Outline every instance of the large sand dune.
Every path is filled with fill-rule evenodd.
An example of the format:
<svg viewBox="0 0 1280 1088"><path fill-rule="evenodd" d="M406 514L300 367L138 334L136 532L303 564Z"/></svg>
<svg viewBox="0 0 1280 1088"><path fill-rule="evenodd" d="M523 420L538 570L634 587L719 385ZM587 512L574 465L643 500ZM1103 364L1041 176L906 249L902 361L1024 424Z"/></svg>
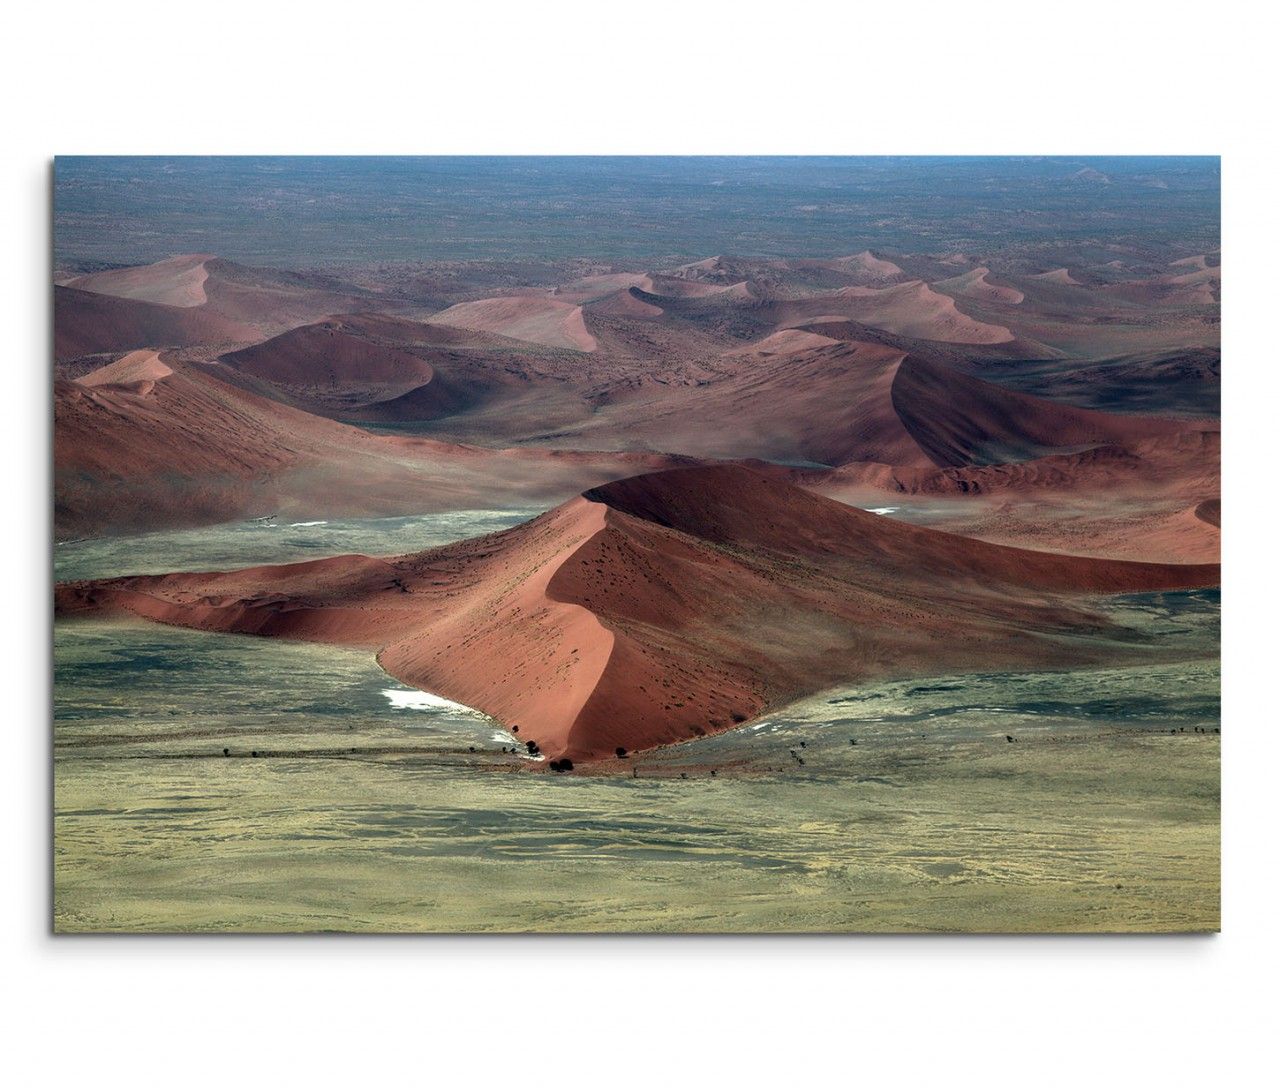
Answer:
<svg viewBox="0 0 1280 1088"><path fill-rule="evenodd" d="M718 467L650 474L603 485L514 530L410 556L382 560L359 556L229 573L139 577L59 586L56 603L63 616L106 608L191 627L326 641L378 649L383 667L406 682L487 711L555 757L590 760L731 728L778 704L833 683L880 675L1120 659L1143 652L1136 642L1090 609L1084 595L1216 585L1218 567L1130 563L1021 551L910 526L844 506L744 468Z"/></svg>

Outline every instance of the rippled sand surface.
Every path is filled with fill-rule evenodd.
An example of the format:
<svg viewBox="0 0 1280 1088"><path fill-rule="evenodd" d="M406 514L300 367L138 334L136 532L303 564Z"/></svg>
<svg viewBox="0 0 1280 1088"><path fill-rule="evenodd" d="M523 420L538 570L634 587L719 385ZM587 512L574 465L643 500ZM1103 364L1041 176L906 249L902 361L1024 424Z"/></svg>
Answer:
<svg viewBox="0 0 1280 1088"><path fill-rule="evenodd" d="M543 773L493 721L464 709L419 697L381 672L366 653L101 620L58 625L55 634L55 925L61 931L858 931L1201 930L1218 928L1219 912L1218 594L1155 595L1110 601L1109 609L1178 660L1120 669L940 677L824 693L732 733L566 775ZM118 573L95 543L76 558L85 574ZM197 566L226 540L192 541ZM238 551L236 563L277 560ZM134 564L162 558L134 549Z"/></svg>

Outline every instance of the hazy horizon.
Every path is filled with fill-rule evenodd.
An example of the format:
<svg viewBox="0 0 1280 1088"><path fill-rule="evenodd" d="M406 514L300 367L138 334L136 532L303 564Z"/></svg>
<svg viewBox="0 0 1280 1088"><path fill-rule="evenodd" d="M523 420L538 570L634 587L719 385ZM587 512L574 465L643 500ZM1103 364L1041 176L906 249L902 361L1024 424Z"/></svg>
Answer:
<svg viewBox="0 0 1280 1088"><path fill-rule="evenodd" d="M1018 244L1054 248L1081 238L1127 248L1176 244L1204 250L1219 245L1220 165L1217 157L254 157L58 157L54 165L54 263L80 265L146 263L178 253L205 252L248 263L293 267L353 262L504 260L552 261L580 257L620 261L669 262L718 254L827 257L867 248L927 252Z"/></svg>

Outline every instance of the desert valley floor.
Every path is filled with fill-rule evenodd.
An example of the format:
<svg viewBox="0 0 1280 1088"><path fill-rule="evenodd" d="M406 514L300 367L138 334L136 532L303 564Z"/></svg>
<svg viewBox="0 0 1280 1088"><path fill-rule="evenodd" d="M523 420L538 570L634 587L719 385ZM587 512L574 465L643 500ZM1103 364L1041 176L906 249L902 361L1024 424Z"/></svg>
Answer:
<svg viewBox="0 0 1280 1088"><path fill-rule="evenodd" d="M138 265L86 260L59 265L54 288L54 911L57 930L770 931L1186 931L1218 928L1219 594L1219 255L1166 239L922 252L884 248L833 256L716 257L657 265L629 259L355 261L273 268L195 252Z"/></svg>

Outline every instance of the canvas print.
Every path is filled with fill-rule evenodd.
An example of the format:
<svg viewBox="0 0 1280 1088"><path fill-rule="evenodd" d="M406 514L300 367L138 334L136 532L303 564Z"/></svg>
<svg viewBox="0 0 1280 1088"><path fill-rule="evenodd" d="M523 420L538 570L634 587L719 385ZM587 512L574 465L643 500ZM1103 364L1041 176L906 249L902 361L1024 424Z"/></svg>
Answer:
<svg viewBox="0 0 1280 1088"><path fill-rule="evenodd" d="M53 180L53 927L58 933L263 932L574 933L1159 932L1219 927L1219 161L1215 158L185 158L59 157Z"/></svg>

